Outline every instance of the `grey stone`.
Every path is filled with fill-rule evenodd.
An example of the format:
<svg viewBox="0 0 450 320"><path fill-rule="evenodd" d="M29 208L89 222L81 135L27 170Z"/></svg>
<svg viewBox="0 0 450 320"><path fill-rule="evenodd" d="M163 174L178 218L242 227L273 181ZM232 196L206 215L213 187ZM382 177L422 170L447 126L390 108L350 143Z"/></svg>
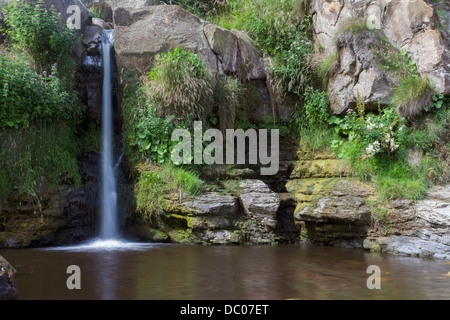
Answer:
<svg viewBox="0 0 450 320"><path fill-rule="evenodd" d="M263 224L275 228L276 226L276 216L281 202L280 197L267 186L263 181L251 179L240 181L240 199L246 215L259 221Z"/></svg>
<svg viewBox="0 0 450 320"><path fill-rule="evenodd" d="M211 192L200 195L191 201L183 202L181 205L185 210L195 215L232 215L237 214L238 207L237 202L237 198L233 196L229 196L223 195L217 192Z"/></svg>
<svg viewBox="0 0 450 320"><path fill-rule="evenodd" d="M206 22L178 6L152 6L138 9L128 8L114 8L114 15L116 61L119 69L130 70L135 70L142 74L144 74L150 70L152 66L156 55L160 53L171 51L178 47L185 50L198 54L207 69L214 75L218 72L217 62L217 57L210 48L209 44L203 31Z"/></svg>

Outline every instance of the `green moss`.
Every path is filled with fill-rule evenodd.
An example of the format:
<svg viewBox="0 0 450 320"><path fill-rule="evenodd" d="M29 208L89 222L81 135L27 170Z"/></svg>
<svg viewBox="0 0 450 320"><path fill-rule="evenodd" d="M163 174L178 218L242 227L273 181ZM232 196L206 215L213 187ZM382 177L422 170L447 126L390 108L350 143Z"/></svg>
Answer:
<svg viewBox="0 0 450 320"><path fill-rule="evenodd" d="M220 184L233 195L237 197L239 197L240 193L241 193L240 180L222 180L224 181L220 181Z"/></svg>

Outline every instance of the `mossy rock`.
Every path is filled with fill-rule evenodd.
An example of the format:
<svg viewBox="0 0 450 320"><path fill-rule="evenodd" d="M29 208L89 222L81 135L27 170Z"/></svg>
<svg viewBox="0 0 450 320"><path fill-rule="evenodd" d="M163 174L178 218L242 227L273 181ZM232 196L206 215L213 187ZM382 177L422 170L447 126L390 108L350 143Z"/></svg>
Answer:
<svg viewBox="0 0 450 320"><path fill-rule="evenodd" d="M351 172L350 168L345 161L341 160L333 159L328 159L324 160L303 160L295 162L294 168L290 176L290 179L320 178L343 177L349 176Z"/></svg>

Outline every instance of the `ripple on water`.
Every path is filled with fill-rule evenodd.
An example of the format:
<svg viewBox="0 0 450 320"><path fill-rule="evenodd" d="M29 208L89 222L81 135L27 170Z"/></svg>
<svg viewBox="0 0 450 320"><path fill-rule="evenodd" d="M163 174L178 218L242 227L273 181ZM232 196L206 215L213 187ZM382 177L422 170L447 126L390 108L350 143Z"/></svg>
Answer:
<svg viewBox="0 0 450 320"><path fill-rule="evenodd" d="M121 239L95 239L85 243L73 246L53 247L41 249L47 251L65 251L88 252L111 251L140 251L145 250L156 247L161 244L151 243L147 243L131 242Z"/></svg>

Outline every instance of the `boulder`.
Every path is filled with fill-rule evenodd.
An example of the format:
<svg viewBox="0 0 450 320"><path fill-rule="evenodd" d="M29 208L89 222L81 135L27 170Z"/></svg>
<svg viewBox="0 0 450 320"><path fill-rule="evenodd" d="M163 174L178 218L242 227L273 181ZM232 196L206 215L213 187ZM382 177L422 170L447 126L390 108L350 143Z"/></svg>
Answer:
<svg viewBox="0 0 450 320"><path fill-rule="evenodd" d="M154 61L156 55L160 53L171 51L178 47L192 52L199 55L207 69L216 74L218 70L217 65L217 58L210 48L203 31L206 22L198 18L194 15L178 6L154 6L137 9L131 8L123 8L119 7L114 9L115 40L116 62L119 70L135 70L142 74L144 74L149 71Z"/></svg>
<svg viewBox="0 0 450 320"><path fill-rule="evenodd" d="M105 30L109 30L114 29L114 26L112 22L106 22L103 20L99 18L93 18L92 21L92 25L96 25L101 27L101 28Z"/></svg>
<svg viewBox="0 0 450 320"><path fill-rule="evenodd" d="M20 300L20 294L15 280L14 275L15 270L9 263L6 259L0 256L0 300Z"/></svg>
<svg viewBox="0 0 450 320"><path fill-rule="evenodd" d="M359 98L366 104L367 109L377 110L378 104L387 105L390 103L390 96L398 81L395 76L383 69L376 60L376 53L374 52L380 45L377 36L371 31L352 33L339 35L335 41L338 52L339 65L336 71L330 79L328 83L327 97L332 111L336 114L340 114L349 108L354 108Z"/></svg>

